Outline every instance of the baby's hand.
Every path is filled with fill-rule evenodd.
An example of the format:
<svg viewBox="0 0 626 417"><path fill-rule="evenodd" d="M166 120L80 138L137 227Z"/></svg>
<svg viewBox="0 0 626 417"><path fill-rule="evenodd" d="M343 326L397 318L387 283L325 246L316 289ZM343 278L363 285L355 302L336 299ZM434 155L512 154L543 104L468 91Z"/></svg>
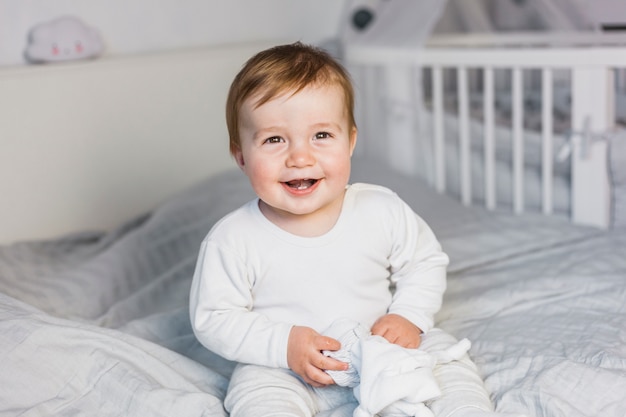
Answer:
<svg viewBox="0 0 626 417"><path fill-rule="evenodd" d="M327 385L334 384L333 379L323 370L348 370L348 364L326 356L321 352L325 350L335 351L341 348L340 342L329 337L321 335L311 328L302 326L294 326L291 330L289 337L288 344L287 360L290 368L304 379L305 382L315 387L322 387Z"/></svg>
<svg viewBox="0 0 626 417"><path fill-rule="evenodd" d="M413 323L401 316L396 314L388 314L379 318L374 324L371 329L371 334L382 336L390 342L406 348L417 348L421 343L421 338L422 330L413 324Z"/></svg>

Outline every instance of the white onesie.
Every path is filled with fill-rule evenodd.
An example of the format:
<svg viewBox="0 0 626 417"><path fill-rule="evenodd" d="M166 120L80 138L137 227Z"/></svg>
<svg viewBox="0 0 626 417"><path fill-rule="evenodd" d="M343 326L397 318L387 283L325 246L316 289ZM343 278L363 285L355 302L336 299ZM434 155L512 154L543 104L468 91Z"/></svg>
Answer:
<svg viewBox="0 0 626 417"><path fill-rule="evenodd" d="M347 187L341 213L334 227L324 235L317 237L300 237L284 231L265 218L258 206L258 200L253 200L225 217L216 224L202 243L191 290L190 303L191 322L198 340L210 350L226 358L240 362L273 367L287 368L287 345L292 325L309 326L320 333L338 318L347 318L358 322L369 328L380 317L387 313L396 313L408 319L425 332L432 328L434 314L439 310L446 285L446 269L448 259L430 228L405 202L387 188L366 184L354 184ZM395 285L395 292L390 291L390 284Z"/></svg>

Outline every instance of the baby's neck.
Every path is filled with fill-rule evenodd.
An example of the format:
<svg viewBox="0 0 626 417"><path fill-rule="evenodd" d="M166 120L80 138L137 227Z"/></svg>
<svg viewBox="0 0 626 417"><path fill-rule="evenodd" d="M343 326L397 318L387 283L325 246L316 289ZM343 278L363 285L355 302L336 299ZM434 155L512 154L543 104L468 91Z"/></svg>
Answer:
<svg viewBox="0 0 626 417"><path fill-rule="evenodd" d="M261 200L259 200L259 206L260 210L266 218L280 228L291 234L302 237L319 237L329 232L335 225L339 218L343 204L343 199L339 199L330 206L309 214L295 214L277 210L269 206Z"/></svg>

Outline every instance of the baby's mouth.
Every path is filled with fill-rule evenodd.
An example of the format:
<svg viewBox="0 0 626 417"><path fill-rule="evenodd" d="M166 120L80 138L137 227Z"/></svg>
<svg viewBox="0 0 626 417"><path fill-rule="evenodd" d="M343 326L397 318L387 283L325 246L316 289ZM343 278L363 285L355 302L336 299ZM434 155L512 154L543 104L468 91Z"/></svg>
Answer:
<svg viewBox="0 0 626 417"><path fill-rule="evenodd" d="M293 189L300 190L304 190L309 188L318 182L318 180L316 179L296 179L298 180L293 180L285 182L285 184L289 187Z"/></svg>

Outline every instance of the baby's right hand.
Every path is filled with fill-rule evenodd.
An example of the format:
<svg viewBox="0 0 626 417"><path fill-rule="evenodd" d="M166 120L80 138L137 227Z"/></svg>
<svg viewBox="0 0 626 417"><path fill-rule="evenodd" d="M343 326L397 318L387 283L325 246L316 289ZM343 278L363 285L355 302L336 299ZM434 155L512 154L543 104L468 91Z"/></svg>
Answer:
<svg viewBox="0 0 626 417"><path fill-rule="evenodd" d="M321 387L335 383L333 380L324 370L335 370L340 371L348 369L348 364L326 356L321 351L326 350L334 351L341 348L340 342L332 338L321 335L311 328L302 326L293 326L289 336L288 344L287 359L289 367L300 376L309 384L315 387Z"/></svg>

